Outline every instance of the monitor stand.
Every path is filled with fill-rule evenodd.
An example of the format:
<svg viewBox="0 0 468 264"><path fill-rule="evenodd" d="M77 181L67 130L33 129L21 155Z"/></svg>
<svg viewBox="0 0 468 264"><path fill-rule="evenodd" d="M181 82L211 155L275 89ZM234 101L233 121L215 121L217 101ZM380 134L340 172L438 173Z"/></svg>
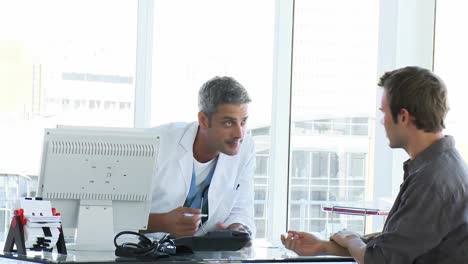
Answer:
<svg viewBox="0 0 468 264"><path fill-rule="evenodd" d="M75 234L75 243L66 246L69 250L87 251L114 251L115 247L113 242L114 236L113 213L112 204L112 200L80 200L76 233Z"/></svg>

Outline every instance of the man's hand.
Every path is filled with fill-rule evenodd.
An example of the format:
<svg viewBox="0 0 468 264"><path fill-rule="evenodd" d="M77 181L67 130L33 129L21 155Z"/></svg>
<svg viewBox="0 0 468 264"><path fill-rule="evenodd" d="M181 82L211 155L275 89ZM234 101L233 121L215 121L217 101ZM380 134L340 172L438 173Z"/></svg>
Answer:
<svg viewBox="0 0 468 264"><path fill-rule="evenodd" d="M348 231L345 229L342 230L337 232L333 234L330 238L330 240L335 241L335 242L343 247L344 247L348 248L350 245L356 241L358 241L362 242L360 235L354 232Z"/></svg>
<svg viewBox="0 0 468 264"><path fill-rule="evenodd" d="M171 236L176 237L193 236L200 226L201 220L200 210L186 207L179 207L167 213L157 214L151 214L150 216L148 228L151 232L166 232L171 234ZM183 215L186 213L194 215L190 216Z"/></svg>
<svg viewBox="0 0 468 264"><path fill-rule="evenodd" d="M318 255L323 254L343 256L349 256L349 252L344 248L340 246L336 243L332 241L328 241L322 240L310 233L293 231L288 231L288 236L281 235L281 240L284 246L289 249L302 256L307 255Z"/></svg>
<svg viewBox="0 0 468 264"><path fill-rule="evenodd" d="M377 232L368 234L362 236L361 238L366 244L371 240L381 235L383 233L381 232Z"/></svg>
<svg viewBox="0 0 468 264"><path fill-rule="evenodd" d="M288 231L288 236L281 235L281 240L284 246L288 249L293 251L299 255L310 255L325 254L325 247L324 245L325 241L319 239L315 236L309 233L304 232Z"/></svg>
<svg viewBox="0 0 468 264"><path fill-rule="evenodd" d="M360 235L354 232L343 230L332 235L330 239L348 250L351 256L359 263L364 263L364 257L366 248L366 244L362 241Z"/></svg>

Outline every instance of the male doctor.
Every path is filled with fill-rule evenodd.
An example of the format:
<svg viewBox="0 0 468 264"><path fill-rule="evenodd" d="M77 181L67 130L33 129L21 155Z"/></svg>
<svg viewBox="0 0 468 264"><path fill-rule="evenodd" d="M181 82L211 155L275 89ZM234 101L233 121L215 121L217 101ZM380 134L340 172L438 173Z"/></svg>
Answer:
<svg viewBox="0 0 468 264"><path fill-rule="evenodd" d="M154 128L161 138L160 142L158 162L153 191L153 202L147 230L153 232L167 232L176 237L202 235L209 231L226 229L239 230L249 232L253 238L255 234L253 199L254 201L253 178L255 167L255 154L254 143L251 137L245 134L248 115L248 104L251 100L246 90L241 84L231 77L214 77L200 87L198 102L199 103L198 122L188 123L171 123Z"/></svg>

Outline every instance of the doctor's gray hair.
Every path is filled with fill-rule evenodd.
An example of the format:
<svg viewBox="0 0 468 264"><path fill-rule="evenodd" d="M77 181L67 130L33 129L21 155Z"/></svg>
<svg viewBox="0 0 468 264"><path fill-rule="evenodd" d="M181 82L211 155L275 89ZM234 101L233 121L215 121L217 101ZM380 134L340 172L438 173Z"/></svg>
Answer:
<svg viewBox="0 0 468 264"><path fill-rule="evenodd" d="M208 117L210 121L212 114L216 112L219 105L226 104L246 104L252 102L248 94L246 89L237 81L234 78L226 76L222 77L216 76L203 84L199 91L199 96L198 101L199 111L205 113Z"/></svg>

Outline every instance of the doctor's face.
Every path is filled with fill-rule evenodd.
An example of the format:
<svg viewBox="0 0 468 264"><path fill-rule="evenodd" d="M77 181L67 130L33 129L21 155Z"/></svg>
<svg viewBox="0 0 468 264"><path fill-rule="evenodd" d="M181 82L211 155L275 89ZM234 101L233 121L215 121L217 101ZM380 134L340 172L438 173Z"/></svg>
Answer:
<svg viewBox="0 0 468 264"><path fill-rule="evenodd" d="M246 129L246 124L248 117L248 104L223 104L218 106L217 111L212 114L210 123L207 129L208 143L213 150L216 150L227 155L235 155L239 152L240 145L244 137Z"/></svg>

